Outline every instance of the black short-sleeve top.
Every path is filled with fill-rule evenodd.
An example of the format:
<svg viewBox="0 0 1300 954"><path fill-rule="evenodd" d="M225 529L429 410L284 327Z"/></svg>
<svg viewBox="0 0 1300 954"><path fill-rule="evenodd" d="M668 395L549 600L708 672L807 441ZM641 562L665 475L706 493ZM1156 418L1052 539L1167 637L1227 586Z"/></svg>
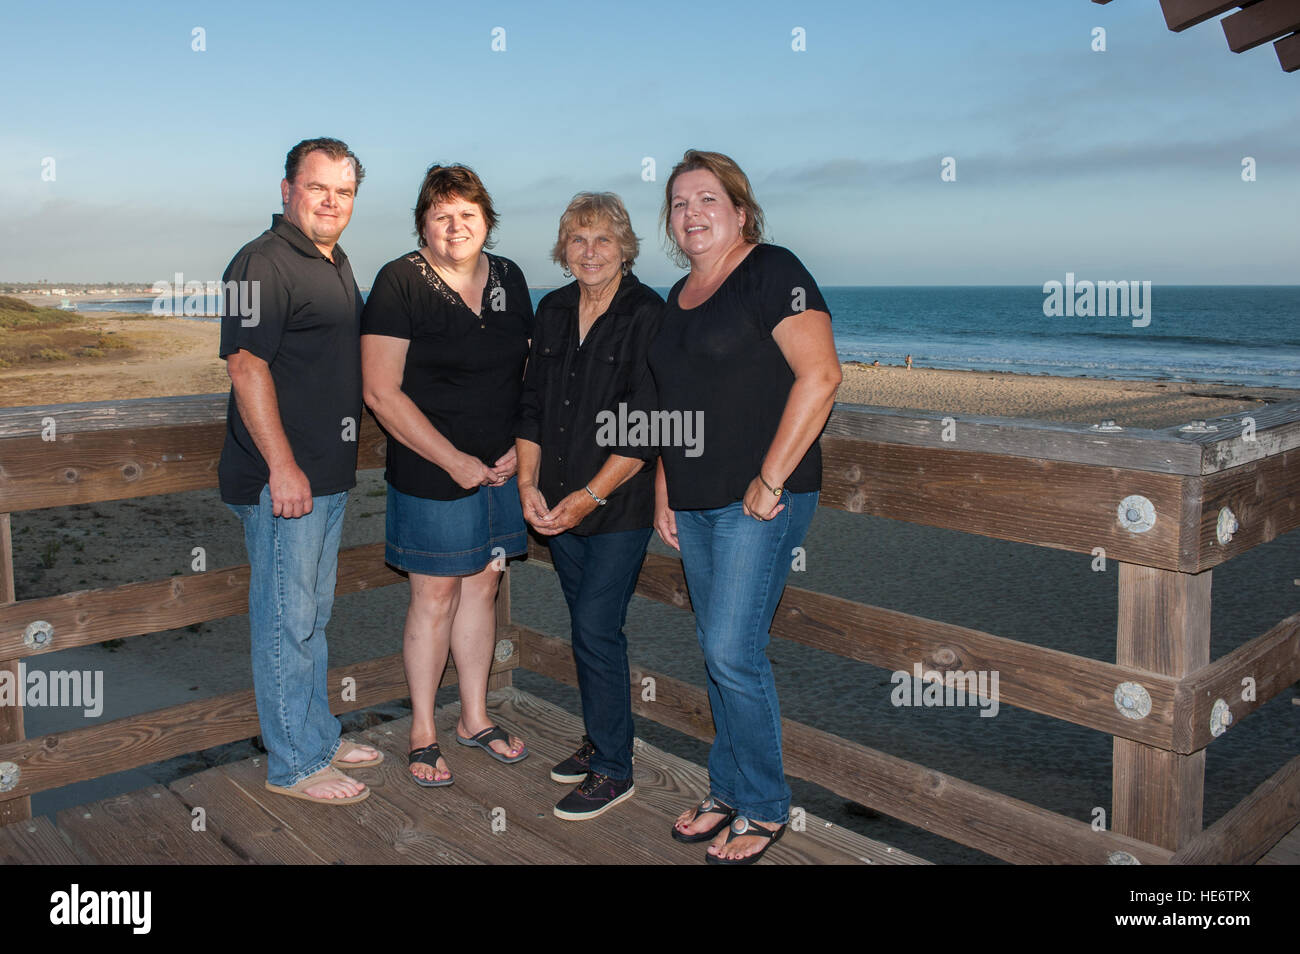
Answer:
<svg viewBox="0 0 1300 954"><path fill-rule="evenodd" d="M362 313L361 333L408 339L401 389L451 444L491 466L513 446L514 424L533 325L533 311L524 275L512 260L489 254L489 276L483 291L480 314L476 315L416 250L384 265L376 277ZM479 488L462 489L446 471L389 435L386 456L386 480L400 493L428 499L449 500L472 496Z"/></svg>
<svg viewBox="0 0 1300 954"><path fill-rule="evenodd" d="M361 375L358 338L362 303L347 256L337 245L328 259L303 232L281 214L275 214L270 229L241 248L223 274L223 300L219 352L223 359L242 349L266 362L274 385L279 418L296 463L309 480L313 497L345 492L355 485L361 403ZM218 466L220 498L231 505L255 505L269 478L269 466L242 418L233 387L228 400L227 431Z"/></svg>
<svg viewBox="0 0 1300 954"><path fill-rule="evenodd" d="M756 245L706 301L691 309L680 308L678 298L686 279L679 280L669 293L659 333L649 351L661 411L694 415L697 425L694 446L661 446L670 507L675 510L717 509L741 500L759 469L778 428L795 376L771 333L782 320L805 310L829 311L815 280L795 255L781 246ZM792 493L821 490L821 454L819 442L815 440L783 485Z"/></svg>

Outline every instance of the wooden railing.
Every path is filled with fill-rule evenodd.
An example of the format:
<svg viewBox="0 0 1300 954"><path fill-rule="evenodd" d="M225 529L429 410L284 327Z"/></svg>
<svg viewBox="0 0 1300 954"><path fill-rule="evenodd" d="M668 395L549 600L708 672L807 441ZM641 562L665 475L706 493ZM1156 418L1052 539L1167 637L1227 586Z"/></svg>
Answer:
<svg viewBox="0 0 1300 954"><path fill-rule="evenodd" d="M823 506L1089 554L1120 562L1116 661L1105 662L790 586L775 616L773 635L890 670L998 671L999 701L1113 735L1113 800L1108 831L789 720L784 723L786 771L891 816L1007 861L1083 863L1254 862L1300 821L1300 757L1294 758L1212 827L1201 830L1206 747L1219 735L1300 678L1300 614L1291 616L1218 660L1210 660L1210 582L1214 566L1300 526L1300 401L1210 421L1214 430L1099 430L1085 426L837 405L825 433ZM224 394L108 403L0 410L0 661L11 672L24 657L245 613L248 566L14 602L8 512L212 488L224 432ZM0 822L27 818L34 793L257 734L251 689L56 734L25 739L20 709L0 707ZM577 682L569 645L511 621L508 577L498 604L498 647L491 685L505 685L518 665L570 684ZM713 734L706 693L696 686L633 666L633 683L655 678L655 703L633 702L639 715L705 740ZM332 677L354 676L357 695L339 709L360 708L407 695L400 655L340 668ZM375 543L340 553L338 592L345 593L400 582ZM645 597L689 610L680 561L651 553L636 588ZM361 428L359 469L383 466L383 436L368 417ZM531 557L550 562L546 548L533 543ZM1254 681L1253 694L1240 691L1246 677Z"/></svg>

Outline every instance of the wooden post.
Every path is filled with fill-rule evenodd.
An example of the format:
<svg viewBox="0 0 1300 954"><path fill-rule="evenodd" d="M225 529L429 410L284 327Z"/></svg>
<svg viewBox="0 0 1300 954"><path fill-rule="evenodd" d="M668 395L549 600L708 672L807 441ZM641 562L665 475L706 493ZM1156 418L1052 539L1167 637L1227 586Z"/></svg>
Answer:
<svg viewBox="0 0 1300 954"><path fill-rule="evenodd" d="M11 523L9 513L0 514L0 604L13 603L16 599L13 565ZM10 706L0 706L0 743L20 741L25 739L22 705ZM23 796L18 798L0 801L0 826L31 818L30 796ZM23 688L19 683L18 661L14 660L0 661L0 673L6 674L13 679L21 699Z"/></svg>
<svg viewBox="0 0 1300 954"><path fill-rule="evenodd" d="M496 639L502 638L502 630L511 624L510 577L510 568L508 564L503 571L495 602L495 617ZM512 685L512 670L505 670L491 676L492 682L489 687L493 689Z"/></svg>
<svg viewBox="0 0 1300 954"><path fill-rule="evenodd" d="M1119 573L1117 663L1181 678L1209 664L1210 642L1211 570L1190 574L1120 562ZM1205 750L1183 755L1122 738L1113 739L1113 774L1112 831L1175 851L1201 832L1202 823Z"/></svg>

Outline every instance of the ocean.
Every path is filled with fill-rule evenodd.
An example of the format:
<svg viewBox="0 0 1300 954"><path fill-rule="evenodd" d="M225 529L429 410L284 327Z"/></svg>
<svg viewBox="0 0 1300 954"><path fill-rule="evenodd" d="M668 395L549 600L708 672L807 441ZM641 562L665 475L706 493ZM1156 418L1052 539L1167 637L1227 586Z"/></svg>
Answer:
<svg viewBox="0 0 1300 954"><path fill-rule="evenodd" d="M1044 313L1048 295L1038 286L825 287L822 291L832 314L838 352L842 360L899 365L909 353L918 367L1142 380L1207 381L1250 386L1300 387L1300 286L1154 286L1141 297L1141 315L1135 298L1126 314L1080 316L1072 307L1056 318ZM80 303L80 311L151 312L153 299L144 298L127 301ZM531 289L534 305L550 289ZM216 299L209 297L205 308L215 313Z"/></svg>

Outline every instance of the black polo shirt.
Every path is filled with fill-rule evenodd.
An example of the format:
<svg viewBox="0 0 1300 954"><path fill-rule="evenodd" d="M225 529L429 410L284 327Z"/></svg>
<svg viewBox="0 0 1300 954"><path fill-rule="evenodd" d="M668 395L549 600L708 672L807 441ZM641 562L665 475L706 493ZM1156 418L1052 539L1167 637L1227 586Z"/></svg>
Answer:
<svg viewBox="0 0 1300 954"><path fill-rule="evenodd" d="M453 446L491 466L513 447L513 428L533 324L533 310L524 274L512 260L488 254L489 273L477 316L439 276L418 250L386 264L376 277L362 315L362 332L409 340L400 389ZM387 442L386 479L400 493L427 499L452 500L474 495L479 488L462 489L446 471L391 436Z"/></svg>
<svg viewBox="0 0 1300 954"><path fill-rule="evenodd" d="M638 410L647 414L658 405L647 361L649 346L658 330L664 302L657 293L630 274L623 277L606 311L591 326L584 341L578 342L579 282L551 291L538 303L536 327L514 434L542 446L537 486L550 507L594 478L611 453L654 462L658 447L629 443L636 431L617 424ZM651 527L654 504L654 467L646 466L612 493L606 506L597 508L569 532L585 535Z"/></svg>
<svg viewBox="0 0 1300 954"><path fill-rule="evenodd" d="M758 471L776 434L795 376L771 333L784 318L806 310L829 311L813 277L793 253L779 246L759 244L739 263L708 299L693 309L681 309L677 300L686 279L679 280L669 292L660 333L651 347L650 362L662 409L693 415L702 420L700 447L666 446L661 449L670 507L674 510L717 509L741 500ZM821 490L822 465L819 439L814 441L783 485L793 494Z"/></svg>
<svg viewBox="0 0 1300 954"><path fill-rule="evenodd" d="M336 245L331 262L304 233L280 214L274 214L271 228L238 251L223 274L223 282L258 283L240 286L226 284L220 340L221 358L243 349L267 362L275 388L280 419L298 467L309 479L313 496L335 494L355 487L361 404L359 333L362 301L346 254ZM231 504L256 504L269 477L269 467L242 420L232 387L228 405L227 432L219 464L219 484L222 500Z"/></svg>

